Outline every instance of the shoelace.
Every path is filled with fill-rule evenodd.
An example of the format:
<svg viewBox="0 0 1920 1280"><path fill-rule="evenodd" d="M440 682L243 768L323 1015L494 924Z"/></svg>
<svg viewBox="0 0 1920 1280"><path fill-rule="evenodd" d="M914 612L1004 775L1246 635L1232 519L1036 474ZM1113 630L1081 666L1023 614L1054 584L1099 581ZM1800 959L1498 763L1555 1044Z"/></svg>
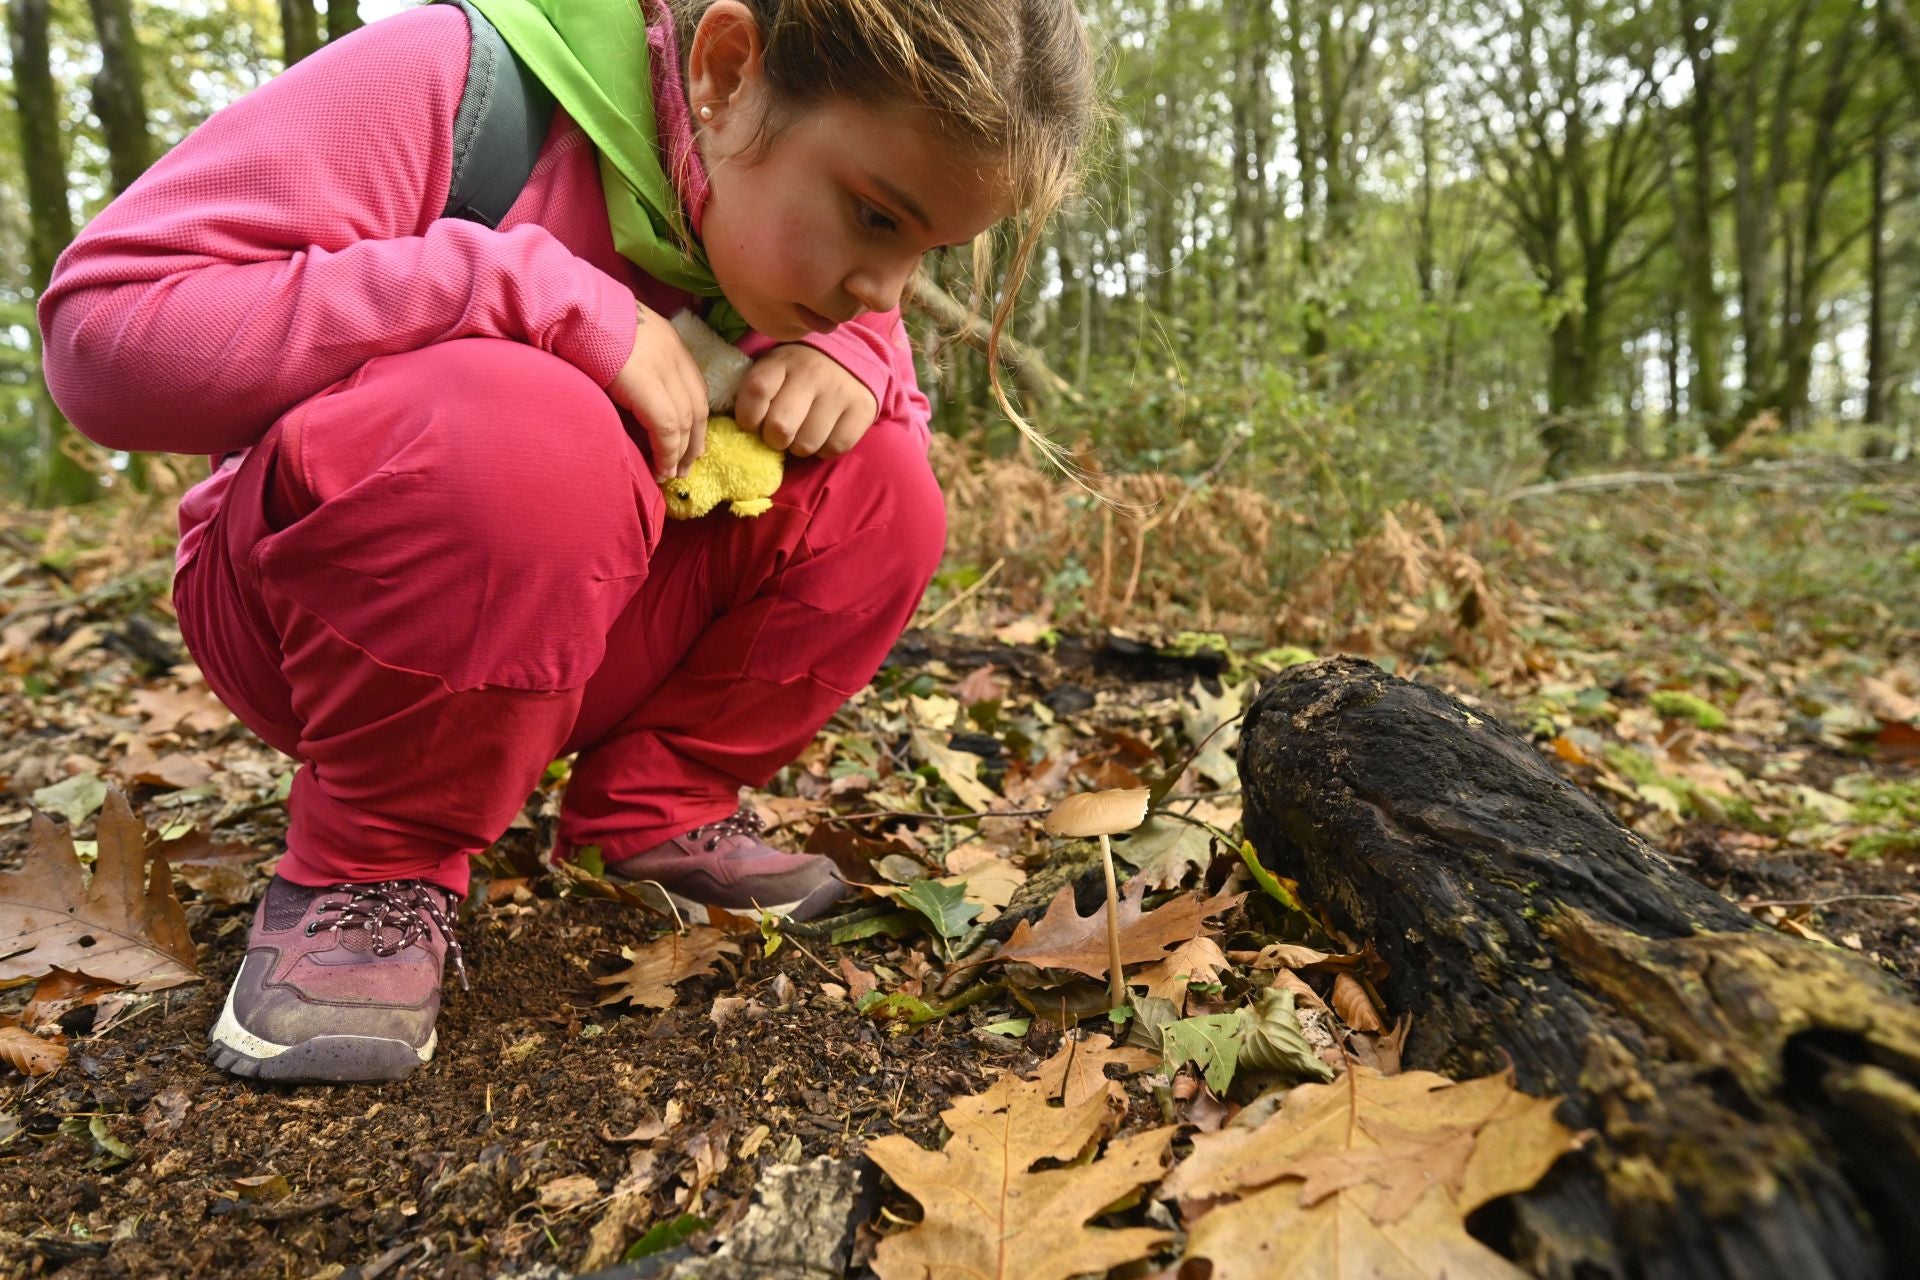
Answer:
<svg viewBox="0 0 1920 1280"><path fill-rule="evenodd" d="M703 847L710 852L715 850L720 839L734 835L755 837L765 830L764 822L757 813L743 807L730 816L692 829L686 838L698 840L705 833L709 833Z"/></svg>
<svg viewBox="0 0 1920 1280"><path fill-rule="evenodd" d="M429 939L428 919L437 927L445 941L463 992L469 989L462 950L436 894L427 891L419 881L393 881L368 884L336 884L325 892L349 895L347 902L324 902L317 909L321 912L339 912L337 916L315 920L306 927L309 937L321 930L366 929L372 940L375 954L386 957ZM389 928L399 929L400 936L397 942L387 942L382 931Z"/></svg>

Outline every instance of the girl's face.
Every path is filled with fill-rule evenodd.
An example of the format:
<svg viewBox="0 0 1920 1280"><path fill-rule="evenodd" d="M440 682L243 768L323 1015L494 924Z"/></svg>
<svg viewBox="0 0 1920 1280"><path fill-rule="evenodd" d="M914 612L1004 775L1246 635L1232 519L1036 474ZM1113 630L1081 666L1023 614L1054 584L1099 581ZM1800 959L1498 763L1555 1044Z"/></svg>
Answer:
<svg viewBox="0 0 1920 1280"><path fill-rule="evenodd" d="M882 112L842 100L809 109L762 145L758 136L768 97L760 72L758 33L744 7L721 0L704 17L689 60L689 94L711 189L701 234L716 280L751 328L784 342L827 330L861 313L893 309L922 257L936 248L967 243L1011 213L1008 185L997 167L957 153L911 112ZM702 105L714 108L709 119L698 116Z"/></svg>

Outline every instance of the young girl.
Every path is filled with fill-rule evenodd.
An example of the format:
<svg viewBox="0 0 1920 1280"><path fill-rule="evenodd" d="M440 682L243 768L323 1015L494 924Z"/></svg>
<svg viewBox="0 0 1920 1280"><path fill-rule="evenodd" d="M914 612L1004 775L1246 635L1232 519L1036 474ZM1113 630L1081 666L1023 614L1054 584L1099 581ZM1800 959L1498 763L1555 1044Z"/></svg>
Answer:
<svg viewBox="0 0 1920 1280"><path fill-rule="evenodd" d="M555 855L598 844L610 871L718 905L817 913L845 891L827 860L772 850L738 797L796 757L836 708L870 679L911 616L943 550L944 507L926 460L927 421L897 305L922 255L1026 214L1012 280L1066 184L1091 105L1089 52L1069 0L473 0L559 102L532 176L497 229L444 216L472 37L462 9L438 4L374 24L327 47L202 125L93 222L64 256L40 307L49 386L75 426L103 446L214 454L215 473L182 500L174 598L184 637L215 693L261 738L297 760L286 853L254 916L247 955L211 1035L215 1062L243 1076L328 1081L399 1079L432 1056L444 957L466 978L450 923L473 854L501 835L554 757L576 752ZM699 454L707 407L701 374L664 317L691 305L733 329L753 363L735 417L790 456L772 511L665 523L660 485Z"/></svg>

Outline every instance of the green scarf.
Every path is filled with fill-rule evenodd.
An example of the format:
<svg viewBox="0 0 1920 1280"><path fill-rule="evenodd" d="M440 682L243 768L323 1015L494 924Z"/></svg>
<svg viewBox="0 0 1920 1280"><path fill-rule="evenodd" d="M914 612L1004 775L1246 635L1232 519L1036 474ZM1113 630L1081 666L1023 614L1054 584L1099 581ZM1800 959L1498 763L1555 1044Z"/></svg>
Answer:
<svg viewBox="0 0 1920 1280"><path fill-rule="evenodd" d="M615 247L626 258L661 283L716 300L705 319L723 336L736 341L748 325L725 299L703 251L686 226L680 197L660 164L643 0L472 0L597 147Z"/></svg>

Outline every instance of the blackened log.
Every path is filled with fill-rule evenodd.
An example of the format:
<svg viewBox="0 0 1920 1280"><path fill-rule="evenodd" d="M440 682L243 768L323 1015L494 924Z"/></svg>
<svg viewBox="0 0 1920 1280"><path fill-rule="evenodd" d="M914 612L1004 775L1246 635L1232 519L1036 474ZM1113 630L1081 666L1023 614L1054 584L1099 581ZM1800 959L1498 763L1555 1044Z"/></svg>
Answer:
<svg viewBox="0 0 1920 1280"><path fill-rule="evenodd" d="M1248 836L1268 866L1303 882L1303 895L1354 937L1371 940L1393 969L1382 990L1390 1008L1416 1016L1405 1064L1466 1078L1512 1065L1527 1092L1564 1095L1563 1119L1598 1136L1531 1193L1504 1203L1475 1226L1538 1276L1842 1280L1908 1273L1920 1245L1920 1012L1893 981L1853 955L1778 935L1676 869L1506 727L1435 689L1391 677L1366 662L1332 658L1276 676L1249 707L1240 754Z"/></svg>

